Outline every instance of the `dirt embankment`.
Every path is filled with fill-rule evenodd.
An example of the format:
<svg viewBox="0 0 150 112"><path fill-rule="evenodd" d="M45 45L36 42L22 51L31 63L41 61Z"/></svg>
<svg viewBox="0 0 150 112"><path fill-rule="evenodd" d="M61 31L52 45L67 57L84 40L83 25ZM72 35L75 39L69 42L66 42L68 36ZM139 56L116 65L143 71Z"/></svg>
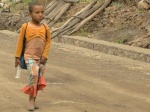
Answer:
<svg viewBox="0 0 150 112"><path fill-rule="evenodd" d="M139 47L148 48L149 50L150 46L150 10L144 10L142 11L138 10L136 6L131 6L115 3L114 3L107 7L102 14L97 15L94 19L89 22L75 34L73 35L83 35L90 38L100 39L121 44L125 44Z"/></svg>
<svg viewBox="0 0 150 112"><path fill-rule="evenodd" d="M81 28L80 30L73 34L73 35L77 35L84 36L90 38L92 38L104 40L121 44L125 44L133 46L141 47L150 49L150 10L140 11L138 10L136 6L131 6L118 3L111 3L104 11L104 12L98 15L93 19ZM3 29L7 29L15 31L18 31L22 23L29 21L29 17L27 13L27 7L23 6L25 8L19 7L23 5L18 5L15 7L18 11L14 11L14 9L11 9L15 12L11 13L9 13L3 12L5 13L0 13L1 18L0 19L0 28ZM65 23L67 19L88 5L88 3L77 3L70 7L70 8L59 20L53 27L57 28L58 27Z"/></svg>

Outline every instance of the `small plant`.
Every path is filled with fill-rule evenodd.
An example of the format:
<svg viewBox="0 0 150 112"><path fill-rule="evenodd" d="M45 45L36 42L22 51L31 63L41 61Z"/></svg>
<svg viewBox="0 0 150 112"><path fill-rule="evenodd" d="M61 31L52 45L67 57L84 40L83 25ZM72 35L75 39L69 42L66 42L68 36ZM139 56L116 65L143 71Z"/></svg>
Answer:
<svg viewBox="0 0 150 112"><path fill-rule="evenodd" d="M88 32L84 29L82 28L80 29L76 32L73 34L83 36L88 36Z"/></svg>
<svg viewBox="0 0 150 112"><path fill-rule="evenodd" d="M141 11L137 9L136 10L135 12L139 15L142 14L142 11Z"/></svg>
<svg viewBox="0 0 150 112"><path fill-rule="evenodd" d="M121 44L125 44L123 43L127 42L127 38L122 38L124 39L117 40L116 43Z"/></svg>
<svg viewBox="0 0 150 112"><path fill-rule="evenodd" d="M119 10L120 9L124 6L124 4L116 2L112 2L112 6L116 6Z"/></svg>
<svg viewBox="0 0 150 112"><path fill-rule="evenodd" d="M34 0L24 0L22 1L26 4L28 4Z"/></svg>
<svg viewBox="0 0 150 112"><path fill-rule="evenodd" d="M24 6L29 4L29 3L33 1L34 0L23 0L21 4L20 2L20 5L21 9L24 9ZM12 4L11 6L14 8L15 8L17 4L11 0Z"/></svg>
<svg viewBox="0 0 150 112"><path fill-rule="evenodd" d="M127 26L127 25L122 23L121 25L121 23L117 25L118 30L121 30L122 28L122 30L126 28Z"/></svg>

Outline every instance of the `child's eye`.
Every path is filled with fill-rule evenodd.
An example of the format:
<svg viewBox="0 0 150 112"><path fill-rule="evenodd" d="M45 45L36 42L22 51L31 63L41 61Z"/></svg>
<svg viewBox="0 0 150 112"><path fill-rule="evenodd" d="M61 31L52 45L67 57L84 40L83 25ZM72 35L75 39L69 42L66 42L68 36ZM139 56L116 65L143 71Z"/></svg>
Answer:
<svg viewBox="0 0 150 112"><path fill-rule="evenodd" d="M44 11L40 11L42 12L34 12L37 14L42 13L40 14L44 14Z"/></svg>
<svg viewBox="0 0 150 112"><path fill-rule="evenodd" d="M35 12L37 14L40 12Z"/></svg>

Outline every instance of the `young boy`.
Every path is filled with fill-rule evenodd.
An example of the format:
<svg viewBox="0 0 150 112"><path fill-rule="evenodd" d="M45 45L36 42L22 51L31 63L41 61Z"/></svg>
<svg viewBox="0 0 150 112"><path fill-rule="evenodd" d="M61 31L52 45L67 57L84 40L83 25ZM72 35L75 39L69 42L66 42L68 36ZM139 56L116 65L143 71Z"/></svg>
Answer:
<svg viewBox="0 0 150 112"><path fill-rule="evenodd" d="M47 84L40 84L41 79L43 81L44 81L43 74L45 69L44 66L48 57L49 50L50 46L50 33L49 29L47 25L41 23L44 17L44 6L41 4L37 2L34 2L29 4L29 11L31 18L32 18L30 22L26 23L23 24L21 28L19 38L18 36L18 41L16 49L15 58L15 67L22 64L20 62L20 57L22 53L23 48L24 34L26 39L25 44L24 56L28 71L29 71L30 75L30 77L29 84L22 89L23 92L27 94L29 94L29 103L28 110L30 111L34 111L32 110L37 109L39 108L35 105L35 101L37 94L38 90L42 90L46 85Z"/></svg>

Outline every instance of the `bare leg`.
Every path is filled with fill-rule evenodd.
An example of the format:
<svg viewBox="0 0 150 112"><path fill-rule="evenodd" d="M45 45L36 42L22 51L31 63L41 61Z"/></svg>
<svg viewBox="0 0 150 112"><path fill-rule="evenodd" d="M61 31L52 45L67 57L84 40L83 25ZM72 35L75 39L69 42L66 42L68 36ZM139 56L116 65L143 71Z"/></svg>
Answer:
<svg viewBox="0 0 150 112"><path fill-rule="evenodd" d="M34 106L34 97L33 96L29 96L29 104L28 109L29 111L33 111L35 109Z"/></svg>
<svg viewBox="0 0 150 112"><path fill-rule="evenodd" d="M39 109L40 108L36 105L35 100L36 102L36 97L34 97L34 107L35 109ZM36 94L38 94L38 89L37 92ZM38 87L37 86L37 88L38 88Z"/></svg>
<svg viewBox="0 0 150 112"><path fill-rule="evenodd" d="M39 75L37 67L38 69L39 67L38 66L38 62L34 60L28 60L32 62L33 63L30 63L28 68L30 75L31 73L30 77L30 81L29 85L33 87L31 88L34 88L33 92L34 90L33 96L29 96L29 103L28 110L33 111L35 108L35 102L37 94L37 90L35 94L35 89L37 89L38 90L36 86L37 86L38 80L38 73Z"/></svg>

